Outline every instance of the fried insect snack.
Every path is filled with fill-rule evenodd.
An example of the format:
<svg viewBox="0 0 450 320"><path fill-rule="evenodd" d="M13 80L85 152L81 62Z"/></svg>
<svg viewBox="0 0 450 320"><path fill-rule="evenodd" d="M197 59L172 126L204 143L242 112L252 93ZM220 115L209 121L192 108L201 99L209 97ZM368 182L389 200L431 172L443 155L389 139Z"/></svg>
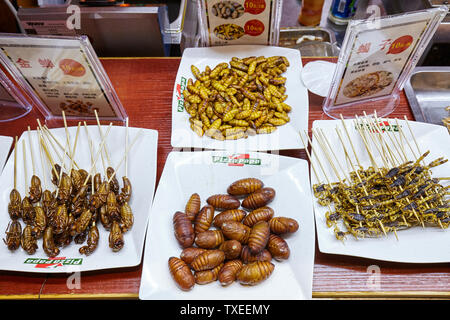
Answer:
<svg viewBox="0 0 450 320"><path fill-rule="evenodd" d="M196 216L199 212L201 207L201 203L199 195L197 193L193 193L195 194L192 194L187 203L185 207L185 213L190 221L194 221Z"/></svg>
<svg viewBox="0 0 450 320"><path fill-rule="evenodd" d="M225 255L223 251L219 250L208 250L204 252L195 257L191 264L192 268L196 271L202 271L212 269L216 267L222 263L225 259Z"/></svg>
<svg viewBox="0 0 450 320"><path fill-rule="evenodd" d="M264 206L264 207L259 208L252 211L243 219L242 223L250 227L251 227L260 221L269 221L274 215L274 210L268 206Z"/></svg>
<svg viewBox="0 0 450 320"><path fill-rule="evenodd" d="M208 204L219 210L222 209L228 210L240 208L240 203L238 199L233 196L226 194L216 194L218 195L213 195L208 198L207 201Z"/></svg>
<svg viewBox="0 0 450 320"><path fill-rule="evenodd" d="M213 226L217 228L221 228L222 224L226 221L231 221L229 220L240 222L243 220L247 213L243 210L239 209L230 209L232 210L227 210L223 211L215 216L213 220Z"/></svg>
<svg viewBox="0 0 450 320"><path fill-rule="evenodd" d="M194 65L190 66L194 79L188 79L186 87L183 93L185 108L190 116L189 120L191 129L200 136L204 135L217 140L235 140L258 134L270 134L291 120L288 114L293 108L284 102L287 98L285 84L287 79L281 75L289 68L289 61L284 56L260 57L253 56L244 58L233 57L229 63L223 62L215 66L212 70L208 67L202 72Z"/></svg>
<svg viewBox="0 0 450 320"><path fill-rule="evenodd" d="M12 220L16 220L22 217L22 201L20 193L15 189L12 189L10 193L10 201L8 205L8 212Z"/></svg>
<svg viewBox="0 0 450 320"><path fill-rule="evenodd" d="M256 261L244 266L240 270L237 275L237 279L241 284L248 285L255 285L260 283L268 278L272 273L275 267L273 263L266 261Z"/></svg>
<svg viewBox="0 0 450 320"><path fill-rule="evenodd" d="M190 269L184 261L176 257L170 257L168 263L170 273L172 277L175 281L179 288L185 291L190 290L195 284L195 279Z"/></svg>
<svg viewBox="0 0 450 320"><path fill-rule="evenodd" d="M225 263L220 271L218 275L218 279L222 286L227 286L234 282L236 279L237 274L241 269L243 266L242 260L236 259L235 260L231 260L226 262Z"/></svg>
<svg viewBox="0 0 450 320"><path fill-rule="evenodd" d="M99 231L95 223L94 221L89 229L88 234L87 245L80 247L79 250L80 254L84 254L87 256L93 253L97 247L98 246L99 238Z"/></svg>
<svg viewBox="0 0 450 320"><path fill-rule="evenodd" d="M195 240L181 251L179 258L171 258L175 268L185 269L173 279L189 290L195 283L202 285L219 280L222 286L227 286L237 280L244 285L256 285L269 277L274 269L275 265L271 263L273 259L280 261L288 260L290 253L290 249L286 240L282 238L283 234L297 232L298 224L295 219L275 216L275 210L264 205L274 200L276 194L273 188L265 187L261 180L252 177L237 180L228 186L227 194L214 194L206 199L207 204L200 211L201 204L200 197L196 192L190 196L184 210L189 213L193 220L189 219L187 214L181 211L175 214L182 218L183 230L189 230L188 235L195 234ZM248 202L247 207L255 209L240 209L241 203ZM209 74L220 72L215 70L209 70ZM225 210L216 213L215 208Z"/></svg>
<svg viewBox="0 0 450 320"><path fill-rule="evenodd" d="M197 234L195 238L195 243L198 247L206 249L212 249L217 247L223 243L224 241L224 237L222 231L218 230L208 230L203 232L197 233Z"/></svg>
<svg viewBox="0 0 450 320"><path fill-rule="evenodd" d="M222 1L215 4L211 7L211 13L215 16L219 17L223 19L234 19L238 18L243 15L245 11L243 6L237 2L233 1Z"/></svg>
<svg viewBox="0 0 450 320"><path fill-rule="evenodd" d="M254 225L251 229L248 240L248 246L253 254L256 254L262 251L266 246L269 239L270 232L270 228L268 223L265 221L260 221Z"/></svg>
<svg viewBox="0 0 450 320"><path fill-rule="evenodd" d="M33 255L36 251L38 247L37 243L37 239L33 232L33 229L31 225L27 225L24 229L21 238L21 245L22 249L30 255Z"/></svg>
<svg viewBox="0 0 450 320"><path fill-rule="evenodd" d="M274 198L276 193L274 189L269 187L266 187L252 193L248 196L242 201L242 206L247 209L251 209L251 210L259 208L265 206L271 202Z"/></svg>
<svg viewBox="0 0 450 320"><path fill-rule="evenodd" d="M186 248L192 246L195 240L195 236L194 229L190 221L185 213L179 211L174 214L173 219L173 225L175 237L181 247Z"/></svg>
<svg viewBox="0 0 450 320"><path fill-rule="evenodd" d="M20 223L16 220L11 220L8 224L6 231L6 240L4 237L3 241L7 246L10 251L14 251L18 249L20 246L21 242L22 228Z"/></svg>
<svg viewBox="0 0 450 320"><path fill-rule="evenodd" d="M221 264L210 270L199 271L194 273L195 282L201 285L210 283L215 281L218 279L218 275L224 265L222 262Z"/></svg>
<svg viewBox="0 0 450 320"><path fill-rule="evenodd" d="M238 196L246 195L254 192L260 189L264 186L264 184L261 180L254 178L244 178L246 179L241 179L234 182L227 188L227 192L231 195Z"/></svg>

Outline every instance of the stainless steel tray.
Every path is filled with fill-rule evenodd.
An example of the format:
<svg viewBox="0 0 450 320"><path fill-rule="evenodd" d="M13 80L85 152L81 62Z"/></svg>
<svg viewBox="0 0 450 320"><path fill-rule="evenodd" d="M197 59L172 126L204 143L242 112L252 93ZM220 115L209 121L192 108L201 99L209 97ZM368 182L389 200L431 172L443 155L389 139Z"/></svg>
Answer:
<svg viewBox="0 0 450 320"><path fill-rule="evenodd" d="M443 119L450 116L450 112L445 110L450 104L450 67L416 67L405 85L404 90L416 121L442 125L444 126Z"/></svg>
<svg viewBox="0 0 450 320"><path fill-rule="evenodd" d="M336 44L336 39L334 33L326 28L318 27L293 27L291 28L284 28L280 29L279 46L297 49L299 49L302 56L337 56L339 53L339 49ZM304 36L312 38L314 40L306 40L297 44L297 40Z"/></svg>

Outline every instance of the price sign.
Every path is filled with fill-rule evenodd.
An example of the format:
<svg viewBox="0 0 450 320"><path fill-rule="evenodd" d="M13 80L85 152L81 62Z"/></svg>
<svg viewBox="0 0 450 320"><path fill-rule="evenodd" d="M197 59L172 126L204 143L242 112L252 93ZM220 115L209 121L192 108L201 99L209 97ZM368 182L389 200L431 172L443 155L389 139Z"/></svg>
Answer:
<svg viewBox="0 0 450 320"><path fill-rule="evenodd" d="M336 119L342 114L352 117L356 114L361 114L365 111L370 114L376 111L380 117L389 114L395 108L399 93L437 27L448 11L446 6L399 15L383 17L376 21L356 20L350 22L345 37L330 90L323 107L325 112Z"/></svg>
<svg viewBox="0 0 450 320"><path fill-rule="evenodd" d="M103 68L95 54L86 37L48 37L42 36L0 35L0 61L11 71L17 82L23 86L47 120L62 117L62 110L70 119L94 119L96 110L101 119L116 120L125 120L126 114Z"/></svg>

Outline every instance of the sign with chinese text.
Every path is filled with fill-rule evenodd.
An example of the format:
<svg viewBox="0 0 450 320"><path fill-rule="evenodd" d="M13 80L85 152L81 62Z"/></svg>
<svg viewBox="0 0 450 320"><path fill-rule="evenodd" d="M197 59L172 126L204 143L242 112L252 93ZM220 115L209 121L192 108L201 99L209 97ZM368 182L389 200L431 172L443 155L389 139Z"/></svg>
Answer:
<svg viewBox="0 0 450 320"><path fill-rule="evenodd" d="M22 36L13 37L0 35L0 59L6 63L34 94L42 104L46 114L53 116L61 116L63 110L68 117L90 118L95 117L94 111L98 112L99 117L109 119L122 118L123 110L111 86L106 82L98 70L103 70L99 62L93 59L85 43L79 39L75 38L34 37Z"/></svg>
<svg viewBox="0 0 450 320"><path fill-rule="evenodd" d="M449 10L445 5L441 7L389 16L380 17L373 20L353 20L349 22L329 93L324 102L323 108L325 112L332 117L337 118L342 114L351 117L363 110L377 112L376 107L380 108L379 117L391 113L398 101L399 93L440 23Z"/></svg>

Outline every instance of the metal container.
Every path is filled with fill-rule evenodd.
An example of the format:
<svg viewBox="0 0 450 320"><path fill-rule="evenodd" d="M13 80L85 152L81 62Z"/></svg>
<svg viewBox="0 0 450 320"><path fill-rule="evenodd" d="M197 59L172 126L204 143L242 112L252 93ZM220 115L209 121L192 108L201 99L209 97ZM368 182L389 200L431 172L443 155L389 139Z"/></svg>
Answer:
<svg viewBox="0 0 450 320"><path fill-rule="evenodd" d="M443 119L450 116L449 111L446 111L446 107L450 105L450 67L416 67L405 85L404 90L411 108L416 121L424 122L433 124L444 125Z"/></svg>
<svg viewBox="0 0 450 320"><path fill-rule="evenodd" d="M339 56L339 48L336 43L335 35L329 29L318 27L294 27L292 28L282 28L280 31L279 46L297 49L299 49L303 57L312 56Z"/></svg>

